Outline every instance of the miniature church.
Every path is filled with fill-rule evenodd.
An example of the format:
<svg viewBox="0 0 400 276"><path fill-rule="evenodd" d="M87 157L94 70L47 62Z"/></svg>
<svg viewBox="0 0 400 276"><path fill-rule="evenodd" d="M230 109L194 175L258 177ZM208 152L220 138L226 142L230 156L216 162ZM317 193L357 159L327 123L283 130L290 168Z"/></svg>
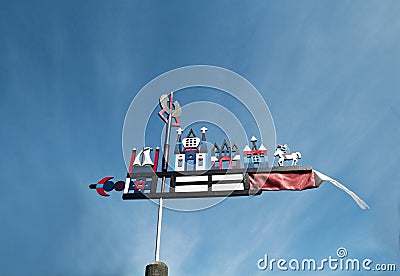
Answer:
<svg viewBox="0 0 400 276"><path fill-rule="evenodd" d="M228 145L228 144L225 138L221 146L219 146L215 143L211 153L213 153L211 157L212 169L225 169L240 168L240 153L238 152L238 148L236 144L235 143L232 147Z"/></svg>
<svg viewBox="0 0 400 276"><path fill-rule="evenodd" d="M177 131L178 135L177 137L177 141L174 152L175 160L175 171L185 171L204 170L208 169L208 154L206 142L206 134L207 128L202 126L201 130L202 134L201 141L196 135L192 128L184 139L181 138L183 130L180 127Z"/></svg>

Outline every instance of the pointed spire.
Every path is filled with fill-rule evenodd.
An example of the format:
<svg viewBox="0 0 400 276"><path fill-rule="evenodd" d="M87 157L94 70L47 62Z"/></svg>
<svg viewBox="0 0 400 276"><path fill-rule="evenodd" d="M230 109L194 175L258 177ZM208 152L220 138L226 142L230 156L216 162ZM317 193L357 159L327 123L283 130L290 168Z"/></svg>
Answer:
<svg viewBox="0 0 400 276"><path fill-rule="evenodd" d="M234 144L231 149L233 151L231 152L236 152L238 150L238 146L235 144Z"/></svg>
<svg viewBox="0 0 400 276"><path fill-rule="evenodd" d="M257 150L257 144L256 146L257 140L257 138L253 136L252 136L250 141L252 142L252 150Z"/></svg>
<svg viewBox="0 0 400 276"><path fill-rule="evenodd" d="M208 153L207 145L206 144L206 134L205 134L208 129L207 128L203 126L200 130L201 130L202 134L201 142L200 143L200 147L199 151L202 153Z"/></svg>
<svg viewBox="0 0 400 276"><path fill-rule="evenodd" d="M206 141L206 134L205 134L208 129L206 127L202 127L201 129L202 135L202 141Z"/></svg>
<svg viewBox="0 0 400 276"><path fill-rule="evenodd" d="M176 130L178 135L177 138L177 142L181 142L181 135L183 131L182 128L179 128Z"/></svg>
<svg viewBox="0 0 400 276"><path fill-rule="evenodd" d="M180 154L182 150L182 144L181 135L183 131L182 128L179 128L176 130L178 135L177 136L177 140L174 151L174 154Z"/></svg>
<svg viewBox="0 0 400 276"><path fill-rule="evenodd" d="M214 146L212 150L214 153L219 153L220 151L220 149L218 145L216 144L218 143L214 143Z"/></svg>
<svg viewBox="0 0 400 276"><path fill-rule="evenodd" d="M260 151L264 151L267 150L263 144L261 144L261 146L259 148Z"/></svg>
<svg viewBox="0 0 400 276"><path fill-rule="evenodd" d="M247 145L246 145L243 150L243 152L250 151L251 150L249 146Z"/></svg>
<svg viewBox="0 0 400 276"><path fill-rule="evenodd" d="M226 149L226 153L230 153L231 148L229 147L227 142L226 139L224 139L223 144L221 146L221 151L224 152L224 148Z"/></svg>
<svg viewBox="0 0 400 276"><path fill-rule="evenodd" d="M190 130L187 136L185 137L188 138L196 138L197 137L194 132L193 129L190 129Z"/></svg>

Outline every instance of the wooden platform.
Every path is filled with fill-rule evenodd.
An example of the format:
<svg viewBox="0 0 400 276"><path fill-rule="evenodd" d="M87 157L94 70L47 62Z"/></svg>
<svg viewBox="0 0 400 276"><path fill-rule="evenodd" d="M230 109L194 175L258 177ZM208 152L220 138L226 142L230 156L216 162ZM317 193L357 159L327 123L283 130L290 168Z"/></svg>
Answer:
<svg viewBox="0 0 400 276"><path fill-rule="evenodd" d="M141 172L128 174L127 177L134 181L138 179L148 179L148 182L151 182L149 191L141 192L130 190L122 196L123 200L152 199L157 199L162 198L167 199L190 198L228 197L261 195L262 190L250 190L248 180L248 175L261 173L264 174L268 173L272 174L277 173L283 174L287 173L294 174L301 174L310 173L313 169L309 166L283 166L281 167L264 168L258 169L253 168L243 169L219 170L198 171L172 172ZM160 193L160 179L165 176L168 180L169 184L164 193ZM233 187L233 191L229 189Z"/></svg>

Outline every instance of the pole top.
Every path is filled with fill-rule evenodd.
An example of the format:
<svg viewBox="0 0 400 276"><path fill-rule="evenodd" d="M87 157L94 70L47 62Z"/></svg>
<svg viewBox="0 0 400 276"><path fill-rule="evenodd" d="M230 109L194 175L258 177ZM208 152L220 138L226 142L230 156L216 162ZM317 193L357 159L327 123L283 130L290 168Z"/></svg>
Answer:
<svg viewBox="0 0 400 276"><path fill-rule="evenodd" d="M168 267L165 263L157 261L153 262L152 262L146 266L145 275L146 276L168 276Z"/></svg>

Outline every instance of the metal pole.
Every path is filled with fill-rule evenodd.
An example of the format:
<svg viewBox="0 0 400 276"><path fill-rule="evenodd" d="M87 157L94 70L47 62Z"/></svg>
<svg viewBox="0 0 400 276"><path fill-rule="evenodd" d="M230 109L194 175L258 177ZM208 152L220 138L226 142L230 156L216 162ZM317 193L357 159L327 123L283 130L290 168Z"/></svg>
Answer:
<svg viewBox="0 0 400 276"><path fill-rule="evenodd" d="M159 262L160 243L161 235L162 218L163 204L163 199L162 196L159 200L158 216L157 225L156 243L155 254L155 262ZM165 138L164 147L164 156L162 165L162 169L163 171L167 171L168 167L169 151L169 146L170 134L172 119L172 114L168 114L168 120ZM161 191L161 193L163 193L165 188L166 177L164 175L162 178ZM171 91L170 98L170 109L172 110L173 93Z"/></svg>

